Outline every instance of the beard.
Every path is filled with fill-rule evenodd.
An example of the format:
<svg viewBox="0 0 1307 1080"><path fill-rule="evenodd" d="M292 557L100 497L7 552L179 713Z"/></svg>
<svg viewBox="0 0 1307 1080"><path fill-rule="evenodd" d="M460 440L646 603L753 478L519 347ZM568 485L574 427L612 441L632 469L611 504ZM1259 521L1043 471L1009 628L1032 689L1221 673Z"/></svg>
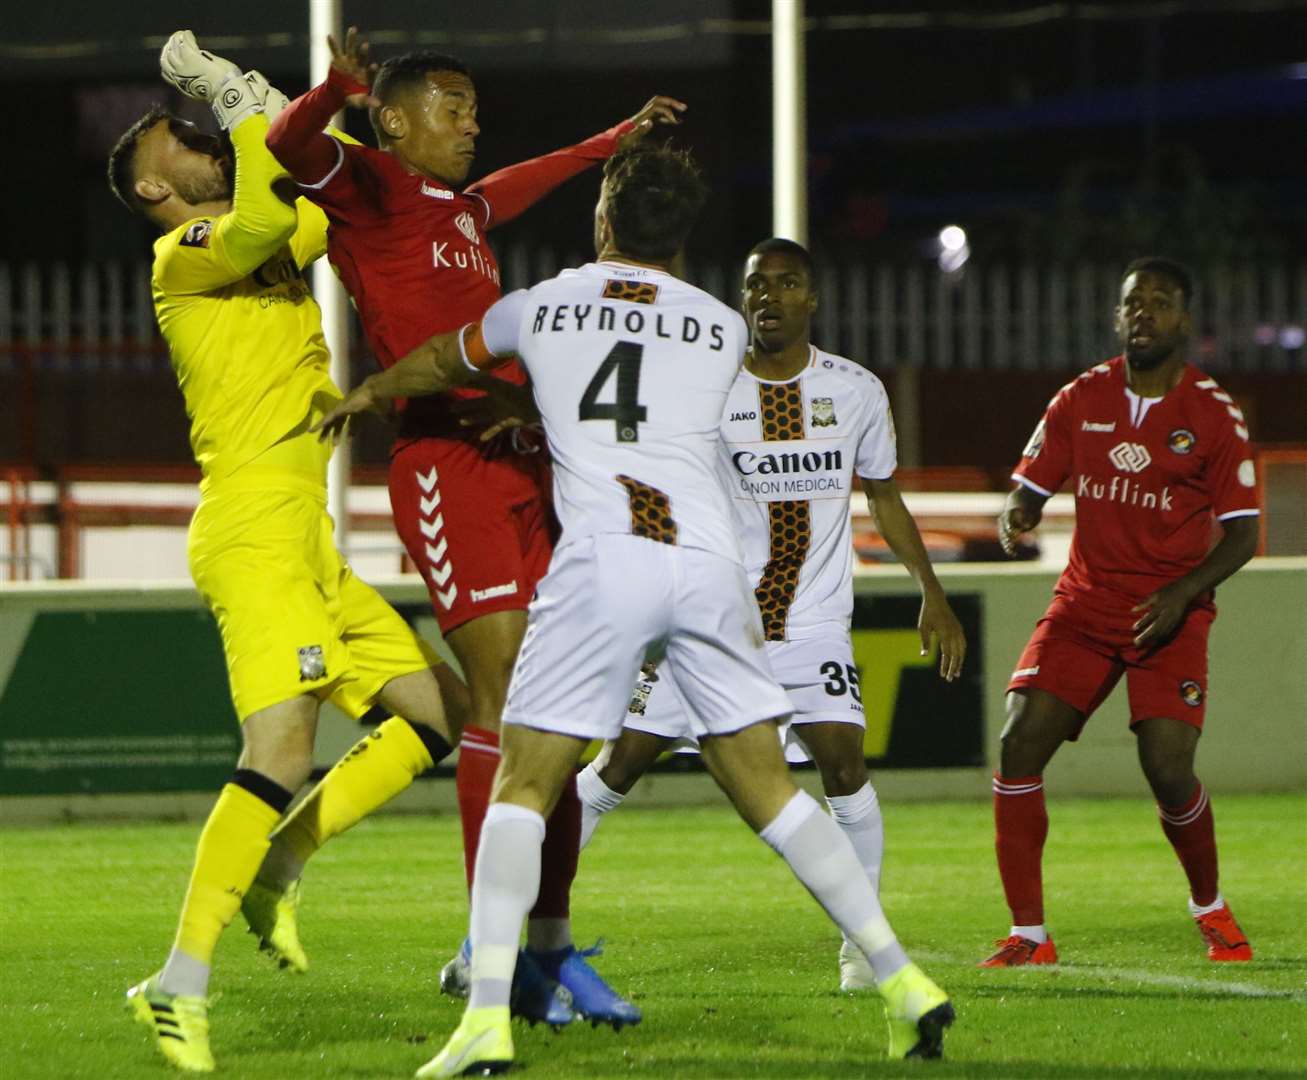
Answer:
<svg viewBox="0 0 1307 1080"><path fill-rule="evenodd" d="M1171 355L1175 347L1175 341L1155 341L1147 347L1131 346L1128 342L1125 347L1125 357L1132 367L1137 370L1144 371L1154 369Z"/></svg>
<svg viewBox="0 0 1307 1080"><path fill-rule="evenodd" d="M232 199L234 191L232 172L228 159L219 159L223 167L221 173L196 176L185 176L176 178L172 184L177 195L190 205L198 205L202 203L214 201L228 201Z"/></svg>

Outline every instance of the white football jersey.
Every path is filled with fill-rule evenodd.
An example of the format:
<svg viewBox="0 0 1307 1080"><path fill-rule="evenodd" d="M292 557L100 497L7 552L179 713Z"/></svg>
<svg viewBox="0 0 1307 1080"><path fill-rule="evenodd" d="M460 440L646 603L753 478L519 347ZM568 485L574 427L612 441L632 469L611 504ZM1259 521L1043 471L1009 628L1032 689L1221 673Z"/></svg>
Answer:
<svg viewBox="0 0 1307 1080"><path fill-rule="evenodd" d="M836 628L847 632L852 610L852 540L849 502L855 478L888 479L897 466L894 429L886 391L878 378L860 365L812 347L809 365L795 379L780 383L763 380L741 368L730 391L721 423L723 464L731 491L745 553L745 566L755 586L767 640L780 641L808 637Z"/></svg>
<svg viewBox="0 0 1307 1080"><path fill-rule="evenodd" d="M501 298L482 318L482 333L487 348L496 355L518 354L530 373L554 464L555 509L563 530L563 543L602 533L626 533L666 543L703 548L739 562L741 553L728 495L719 481L720 424L727 396L742 360L749 336L742 317L706 293L669 274L616 262L600 262L561 272L557 277Z"/></svg>

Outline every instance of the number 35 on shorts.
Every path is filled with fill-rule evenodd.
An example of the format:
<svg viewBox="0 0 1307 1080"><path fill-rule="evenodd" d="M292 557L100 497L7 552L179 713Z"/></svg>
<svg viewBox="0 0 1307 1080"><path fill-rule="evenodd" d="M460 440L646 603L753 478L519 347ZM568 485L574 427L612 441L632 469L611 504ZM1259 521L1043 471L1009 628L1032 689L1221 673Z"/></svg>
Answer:
<svg viewBox="0 0 1307 1080"><path fill-rule="evenodd" d="M819 669L820 674L825 677L824 687L826 694L836 697L849 695L860 705L862 701L860 690L859 673L855 666L832 660L822 664Z"/></svg>

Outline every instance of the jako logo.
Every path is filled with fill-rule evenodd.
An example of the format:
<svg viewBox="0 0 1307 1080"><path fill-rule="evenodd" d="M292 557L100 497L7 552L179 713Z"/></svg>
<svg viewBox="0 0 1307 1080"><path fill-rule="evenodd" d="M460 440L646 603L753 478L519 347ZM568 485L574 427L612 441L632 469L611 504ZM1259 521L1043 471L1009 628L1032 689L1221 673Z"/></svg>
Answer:
<svg viewBox="0 0 1307 1080"><path fill-rule="evenodd" d="M1151 458L1146 447L1140 444L1125 442L1121 442L1109 452L1109 459L1116 468L1122 472L1135 473L1142 472L1151 462Z"/></svg>
<svg viewBox="0 0 1307 1080"><path fill-rule="evenodd" d="M455 217L454 222L457 227L460 231L468 240L479 243L479 240L474 220L470 212L464 211Z"/></svg>

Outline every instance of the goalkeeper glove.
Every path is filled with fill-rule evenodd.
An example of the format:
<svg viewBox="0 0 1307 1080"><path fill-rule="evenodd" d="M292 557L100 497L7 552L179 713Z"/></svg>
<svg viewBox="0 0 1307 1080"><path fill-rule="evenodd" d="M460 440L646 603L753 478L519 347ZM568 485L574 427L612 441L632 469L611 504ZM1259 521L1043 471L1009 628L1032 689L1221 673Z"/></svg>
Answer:
<svg viewBox="0 0 1307 1080"><path fill-rule="evenodd" d="M165 81L189 98L209 102L215 101L220 86L230 77L241 77L241 70L234 63L199 48L193 33L188 30L180 30L173 33L164 46L160 55L161 74Z"/></svg>
<svg viewBox="0 0 1307 1080"><path fill-rule="evenodd" d="M270 122L276 118L278 114L289 105L289 99L282 91L270 85L265 77L259 71L251 71L244 74L244 79L250 87L258 101L262 104L264 112Z"/></svg>

